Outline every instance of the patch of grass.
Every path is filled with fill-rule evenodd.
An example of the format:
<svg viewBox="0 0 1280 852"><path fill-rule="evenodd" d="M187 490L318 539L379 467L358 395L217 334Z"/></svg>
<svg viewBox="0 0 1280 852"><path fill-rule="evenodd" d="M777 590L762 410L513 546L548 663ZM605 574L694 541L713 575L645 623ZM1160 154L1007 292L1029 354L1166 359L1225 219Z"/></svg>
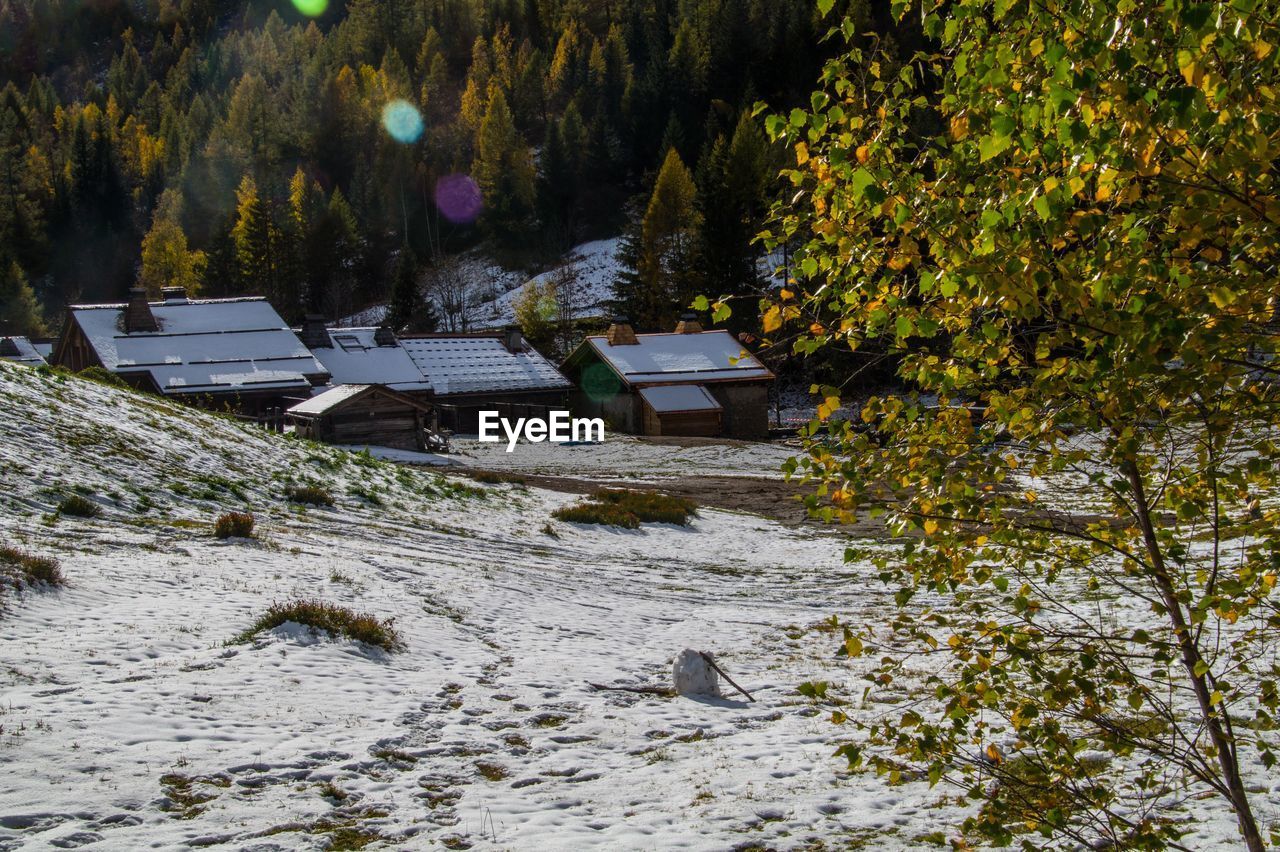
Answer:
<svg viewBox="0 0 1280 852"><path fill-rule="evenodd" d="M341 803L348 799L350 794L340 788L333 781L326 781L319 785L320 795L335 802Z"/></svg>
<svg viewBox="0 0 1280 852"><path fill-rule="evenodd" d="M572 523L607 525L636 530L640 524L639 518L633 513L616 505L585 502L555 510L552 514L555 519Z"/></svg>
<svg viewBox="0 0 1280 852"><path fill-rule="evenodd" d="M550 522L544 524L541 530L541 533L555 539L559 539L560 535L555 528Z"/></svg>
<svg viewBox="0 0 1280 852"><path fill-rule="evenodd" d="M600 489L591 494L588 499L572 506L564 507L553 512L553 517L566 522L608 525L631 529L638 528L641 523L668 523L687 526L696 512L696 504L690 500L654 492L625 489Z"/></svg>
<svg viewBox="0 0 1280 852"><path fill-rule="evenodd" d="M130 390L135 390L118 375L98 366L90 366L80 371L77 375L81 378L105 385Z"/></svg>
<svg viewBox="0 0 1280 852"><path fill-rule="evenodd" d="M88 518L92 518L100 516L102 512L101 506L79 494L74 494L62 499L57 508L57 513L61 515Z"/></svg>
<svg viewBox="0 0 1280 852"><path fill-rule="evenodd" d="M493 485L505 484L526 485L526 478L520 475L504 473L492 471L476 471L472 473L473 478L484 484Z"/></svg>
<svg viewBox="0 0 1280 852"><path fill-rule="evenodd" d="M693 500L649 491L639 491L627 489L601 489L591 494L591 499L597 502L615 505L633 513L644 523L671 523L679 525L688 525L690 518L696 515L697 505Z"/></svg>
<svg viewBox="0 0 1280 852"><path fill-rule="evenodd" d="M285 495L290 502L309 505L330 507L334 505L334 498L328 490L317 486L290 486Z"/></svg>
<svg viewBox="0 0 1280 852"><path fill-rule="evenodd" d="M194 782L198 780L179 773L169 773L160 777L161 787L168 800L167 810L171 811L178 819L192 819L204 811L203 805L215 799L216 795L193 787Z"/></svg>
<svg viewBox="0 0 1280 852"><path fill-rule="evenodd" d="M251 513L229 512L218 517L214 526L214 534L218 539L239 538L253 538L255 519Z"/></svg>
<svg viewBox="0 0 1280 852"><path fill-rule="evenodd" d="M10 574L14 585L32 586L42 584L56 587L62 586L64 582L58 560L50 557L39 556L8 546L0 546L0 566L7 570L0 571L0 579Z"/></svg>
<svg viewBox="0 0 1280 852"><path fill-rule="evenodd" d="M402 750L390 747L384 747L373 750L372 755L383 761L414 764L418 761L418 758Z"/></svg>
<svg viewBox="0 0 1280 852"><path fill-rule="evenodd" d="M248 628L233 639L233 643L247 643L258 633L273 629L287 622L293 622L380 648L389 652L403 651L404 646L390 619L381 620L371 614L359 613L342 606L321 601L304 599L285 603L275 603Z"/></svg>
<svg viewBox="0 0 1280 852"><path fill-rule="evenodd" d="M477 761L476 765L477 771L487 780L496 782L505 779L509 774L506 768L496 763L484 762Z"/></svg>

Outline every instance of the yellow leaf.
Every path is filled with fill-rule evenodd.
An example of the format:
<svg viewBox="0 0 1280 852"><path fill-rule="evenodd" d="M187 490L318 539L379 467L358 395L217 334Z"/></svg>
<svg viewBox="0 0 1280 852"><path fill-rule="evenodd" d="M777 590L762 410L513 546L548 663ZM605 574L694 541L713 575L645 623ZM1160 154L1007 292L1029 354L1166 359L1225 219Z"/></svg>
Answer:
<svg viewBox="0 0 1280 852"><path fill-rule="evenodd" d="M957 141L964 139L968 134L968 118L964 115L956 115L951 118L950 123L950 132L953 139Z"/></svg>
<svg viewBox="0 0 1280 852"><path fill-rule="evenodd" d="M808 148L806 142L800 142L795 145L797 164L803 166L809 161L810 157Z"/></svg>
<svg viewBox="0 0 1280 852"><path fill-rule="evenodd" d="M817 411L818 418L821 420L826 420L840 408L840 398L837 396L828 396L823 402L819 404Z"/></svg>
<svg viewBox="0 0 1280 852"><path fill-rule="evenodd" d="M859 164L865 164L869 158L869 151L867 145L861 145L856 148L856 157Z"/></svg>
<svg viewBox="0 0 1280 852"><path fill-rule="evenodd" d="M781 311L779 306L773 305L767 310L762 319L764 333L770 333L775 331L781 327Z"/></svg>
<svg viewBox="0 0 1280 852"><path fill-rule="evenodd" d="M937 532L939 526L936 521L930 519L925 521L923 527L926 534L931 535Z"/></svg>

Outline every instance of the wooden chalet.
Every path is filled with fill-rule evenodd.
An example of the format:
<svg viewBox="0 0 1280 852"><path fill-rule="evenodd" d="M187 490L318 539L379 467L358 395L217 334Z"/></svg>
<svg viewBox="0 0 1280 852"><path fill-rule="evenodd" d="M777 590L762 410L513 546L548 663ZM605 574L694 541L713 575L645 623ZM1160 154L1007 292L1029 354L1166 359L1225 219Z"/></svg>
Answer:
<svg viewBox="0 0 1280 852"><path fill-rule="evenodd" d="M674 333L636 334L626 319L615 320L605 335L590 336L566 358L562 370L578 387L571 400L574 416L604 418L612 430L644 435L719 437L761 441L768 438L768 393L775 376L728 332L721 330L704 331L693 314L684 315Z"/></svg>
<svg viewBox="0 0 1280 852"><path fill-rule="evenodd" d="M50 362L77 371L93 366L108 370L135 387L213 407L228 407L245 413L258 414L311 397L314 388L326 384L329 374L264 298L189 300L182 288L165 289L163 301L149 302L143 289L134 288L127 304L73 305Z"/></svg>
<svg viewBox="0 0 1280 852"><path fill-rule="evenodd" d="M377 446L420 451L427 449L430 435L430 406L416 397L379 384L343 384L335 387L290 408L285 413L286 419L294 425L299 436L327 443L360 447Z"/></svg>

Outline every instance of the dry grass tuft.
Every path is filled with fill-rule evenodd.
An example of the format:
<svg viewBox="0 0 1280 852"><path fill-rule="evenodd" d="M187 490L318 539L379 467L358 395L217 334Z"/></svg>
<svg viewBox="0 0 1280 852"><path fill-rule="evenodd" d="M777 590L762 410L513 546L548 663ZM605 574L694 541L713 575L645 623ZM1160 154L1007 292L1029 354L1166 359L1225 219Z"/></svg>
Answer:
<svg viewBox="0 0 1280 852"><path fill-rule="evenodd" d="M294 622L319 630L394 652L403 650L404 645L390 619L383 620L366 613L358 613L346 607L321 601L304 599L283 603L275 603L248 628L233 639L234 643L247 643L258 633L273 629L287 622Z"/></svg>

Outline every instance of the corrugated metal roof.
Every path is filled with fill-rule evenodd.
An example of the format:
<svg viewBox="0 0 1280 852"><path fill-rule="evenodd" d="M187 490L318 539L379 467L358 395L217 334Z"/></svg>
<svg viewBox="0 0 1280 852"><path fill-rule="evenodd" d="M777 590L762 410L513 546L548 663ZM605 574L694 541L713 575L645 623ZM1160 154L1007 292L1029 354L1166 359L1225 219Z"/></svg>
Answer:
<svg viewBox="0 0 1280 852"><path fill-rule="evenodd" d="M393 346L378 346L374 339L378 328L343 328L329 330L332 348L319 348L311 351L330 373L333 384L381 384L399 391L432 391L432 383L410 356L407 350L398 342Z"/></svg>
<svg viewBox="0 0 1280 852"><path fill-rule="evenodd" d="M400 342L417 366L429 378L437 396L460 394L490 393L568 389L572 384L539 353L531 349L512 353L497 336L466 336L402 338Z"/></svg>
<svg viewBox="0 0 1280 852"><path fill-rule="evenodd" d="M679 385L653 386L640 389L639 394L656 413L678 413L700 411L719 411L723 408L702 385Z"/></svg>
<svg viewBox="0 0 1280 852"><path fill-rule="evenodd" d="M174 393L310 388L310 376L328 374L323 365L312 355L264 298L215 300L173 300L149 305L160 327L156 332L124 333L122 326L123 305L72 305L72 315L107 370L122 373L148 372L161 392Z"/></svg>

